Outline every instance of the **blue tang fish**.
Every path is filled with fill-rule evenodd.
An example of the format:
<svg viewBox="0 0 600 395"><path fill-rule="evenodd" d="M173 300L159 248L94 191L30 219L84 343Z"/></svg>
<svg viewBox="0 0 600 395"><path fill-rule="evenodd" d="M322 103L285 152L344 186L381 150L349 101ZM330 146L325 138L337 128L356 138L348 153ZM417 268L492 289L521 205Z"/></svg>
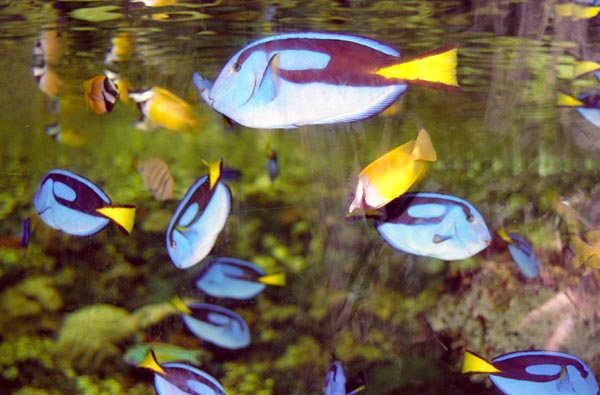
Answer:
<svg viewBox="0 0 600 395"><path fill-rule="evenodd" d="M66 170L55 169L50 171L42 178L33 198L33 203L40 217L48 226L72 235L81 236L93 235L106 227L111 220L117 224L121 230L129 234L132 230L134 222L135 212L135 206L113 206L108 196L89 180Z"/></svg>
<svg viewBox="0 0 600 395"><path fill-rule="evenodd" d="M456 78L457 48L453 45L448 45L423 54L409 61L404 61L397 50L383 43L369 38L340 33L314 32L302 32L277 35L254 41L237 52L225 65L213 85L196 72L192 78L202 98L218 112L243 125L255 128L294 128L303 125L326 124L363 120L377 114L393 103L407 89L407 83L417 83L450 90L459 90Z"/></svg>
<svg viewBox="0 0 600 395"><path fill-rule="evenodd" d="M417 193L405 193L385 206L382 218L376 218L375 227L384 240L397 250L412 254L426 256L447 260L459 260L467 258L476 254L487 247L492 239L487 226L481 214L468 202L453 196L434 193L419 192Z"/></svg>
<svg viewBox="0 0 600 395"><path fill-rule="evenodd" d="M285 273L279 273L267 274L263 269L251 262L229 257L220 257L213 260L202 269L196 282L196 286L205 293L214 297L222 298L247 299L254 297L265 289L266 285L272 285L285 286Z"/></svg>
<svg viewBox="0 0 600 395"><path fill-rule="evenodd" d="M183 363L169 363L159 364L151 350L138 366L144 368L151 369L154 373L154 384L156 395L225 395L225 390L221 383L213 377L207 373L190 365Z"/></svg>
<svg viewBox="0 0 600 395"><path fill-rule="evenodd" d="M185 269L198 263L209 254L226 222L230 211L232 202L231 193L228 187L220 181L222 168L222 160L209 165L209 174L201 177L191 186L180 203L171 220L166 233L166 244L169 255L176 268Z"/></svg>
<svg viewBox="0 0 600 395"><path fill-rule="evenodd" d="M561 92L558 93L557 102L558 106L575 108L582 117L596 127L600 127L600 91L594 91L583 94L577 98L571 96Z"/></svg>
<svg viewBox="0 0 600 395"><path fill-rule="evenodd" d="M216 305L204 303L198 303L187 305L179 298L175 298L172 302L173 306L183 314L183 320L188 329L196 336L204 340L223 348L233 350L247 347L250 343L250 332L246 322L241 316L230 310Z"/></svg>
<svg viewBox="0 0 600 395"><path fill-rule="evenodd" d="M343 367L340 361L333 361L326 375L326 382L324 391L324 395L353 395L363 390L366 387L361 386L350 392L346 394L346 377L344 373Z"/></svg>
<svg viewBox="0 0 600 395"><path fill-rule="evenodd" d="M553 351L519 351L505 354L488 361L472 352L466 351L462 371L464 373L488 373L491 381L506 395L564 395L568 394L587 395L597 395L599 390L598 384L593 374L587 365L579 359L569 354Z"/></svg>
<svg viewBox="0 0 600 395"><path fill-rule="evenodd" d="M515 263L517 264L523 275L529 278L537 278L539 275L539 267L540 263L529 243L522 237L512 233L508 233L502 228L497 231L497 233L503 240L507 242L509 251Z"/></svg>

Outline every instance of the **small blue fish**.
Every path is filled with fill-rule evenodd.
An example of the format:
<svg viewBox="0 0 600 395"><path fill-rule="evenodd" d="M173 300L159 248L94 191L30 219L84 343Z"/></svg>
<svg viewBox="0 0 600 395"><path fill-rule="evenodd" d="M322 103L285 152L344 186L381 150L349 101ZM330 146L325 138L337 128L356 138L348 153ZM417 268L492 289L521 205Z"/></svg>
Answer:
<svg viewBox="0 0 600 395"><path fill-rule="evenodd" d="M384 240L394 248L407 253L437 258L445 260L459 260L467 258L476 254L487 247L492 239L487 226L482 216L469 202L453 196L434 193L419 192L417 193L405 193L385 206L382 218L376 218L375 227Z"/></svg>
<svg viewBox="0 0 600 395"><path fill-rule="evenodd" d="M529 278L537 278L539 275L539 267L540 263L529 243L522 237L512 233L507 233L502 227L497 233L503 240L507 242L509 251L515 263L517 264L523 275Z"/></svg>
<svg viewBox="0 0 600 395"><path fill-rule="evenodd" d="M230 211L232 202L231 193L228 187L220 181L222 168L222 160L209 165L209 174L201 177L191 186L177 208L169 224L166 235L166 246L172 261L177 268L186 269L198 263L209 254L226 222Z"/></svg>
<svg viewBox="0 0 600 395"><path fill-rule="evenodd" d="M324 391L324 395L353 395L361 391L366 387L360 386L354 390L346 394L346 379L343 368L342 364L338 361L333 361L326 375L326 382Z"/></svg>
<svg viewBox="0 0 600 395"><path fill-rule="evenodd" d="M279 174L279 170L278 157L276 151L271 148L268 144L265 150L268 158L267 169L272 184Z"/></svg>
<svg viewBox="0 0 600 395"><path fill-rule="evenodd" d="M66 170L55 169L50 171L42 178L33 198L34 205L40 217L48 226L72 235L81 236L93 235L106 227L111 220L117 224L119 228L128 234L131 233L134 224L135 206L113 206L108 196L99 188L87 179Z"/></svg>
<svg viewBox="0 0 600 395"><path fill-rule="evenodd" d="M31 230L31 222L29 217L28 217L23 220L22 224L21 235L21 247L23 248L27 248L29 244L30 240Z"/></svg>
<svg viewBox="0 0 600 395"><path fill-rule="evenodd" d="M275 273L267 275L265 271L254 263L234 258L220 257L213 260L202 269L196 282L196 286L205 293L214 297L220 298L249 299L255 296L264 290L267 285L285 286L285 273Z"/></svg>
<svg viewBox="0 0 600 395"><path fill-rule="evenodd" d="M192 78L203 100L221 114L245 126L256 128L294 128L302 125L323 124L357 121L373 116L392 104L407 88L407 83L417 83L450 90L459 90L456 78L457 46L451 45L428 52L408 61L402 60L397 50L383 43L369 38L340 33L310 32L299 32L272 36L250 43L235 54L223 68L213 85L196 72Z"/></svg>
<svg viewBox="0 0 600 395"><path fill-rule="evenodd" d="M244 319L233 311L216 305L204 303L198 303L187 305L179 298L175 298L172 303L175 308L182 313L184 322L189 330L197 337L223 348L234 350L246 347L250 344L250 331Z"/></svg>
<svg viewBox="0 0 600 395"><path fill-rule="evenodd" d="M508 353L497 357L489 361L469 351L465 353L462 373L488 373L491 381L506 395L597 395L599 390L598 384L593 374L587 365L579 359L569 354L553 351L543 351L520 351Z"/></svg>
<svg viewBox="0 0 600 395"><path fill-rule="evenodd" d="M221 383L209 374L192 366L182 363L171 363L159 364L152 350L138 366L144 368L154 371L154 384L156 395L225 395L225 390Z"/></svg>

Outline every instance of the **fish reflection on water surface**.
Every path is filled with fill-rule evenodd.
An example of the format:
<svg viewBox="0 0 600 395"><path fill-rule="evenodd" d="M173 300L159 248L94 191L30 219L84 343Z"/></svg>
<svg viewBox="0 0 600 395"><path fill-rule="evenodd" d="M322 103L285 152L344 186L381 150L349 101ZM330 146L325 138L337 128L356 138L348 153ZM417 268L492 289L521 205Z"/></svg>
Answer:
<svg viewBox="0 0 600 395"><path fill-rule="evenodd" d="M326 124L363 120L377 114L393 103L407 89L407 83L418 83L445 89L459 90L456 78L456 47L451 45L428 52L408 61L401 60L399 52L385 44L369 38L340 33L301 32L271 36L248 44L233 56L224 67L213 84L196 72L192 78L203 100L221 114L245 126L256 128L294 128L303 125Z"/></svg>
<svg viewBox="0 0 600 395"><path fill-rule="evenodd" d="M384 212L382 216L376 216L374 224L381 237L394 248L407 253L432 257L444 260L460 260L473 256L487 247L491 240L491 235L483 217L469 202L453 196L434 193L419 192L404 194L391 202L383 208Z"/></svg>

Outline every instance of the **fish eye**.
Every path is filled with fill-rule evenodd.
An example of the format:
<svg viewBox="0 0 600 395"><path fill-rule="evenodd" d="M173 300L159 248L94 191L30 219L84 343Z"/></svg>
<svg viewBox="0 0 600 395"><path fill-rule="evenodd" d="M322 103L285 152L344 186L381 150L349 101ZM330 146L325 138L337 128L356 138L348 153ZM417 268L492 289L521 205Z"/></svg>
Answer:
<svg viewBox="0 0 600 395"><path fill-rule="evenodd" d="M171 248L175 248L177 247L177 243L175 241L171 241Z"/></svg>
<svg viewBox="0 0 600 395"><path fill-rule="evenodd" d="M473 223L475 221L475 217L473 215L469 214L466 218L469 223Z"/></svg>
<svg viewBox="0 0 600 395"><path fill-rule="evenodd" d="M240 64L238 60L235 64L234 62L233 68L232 66L233 71L238 72L241 70L241 62Z"/></svg>

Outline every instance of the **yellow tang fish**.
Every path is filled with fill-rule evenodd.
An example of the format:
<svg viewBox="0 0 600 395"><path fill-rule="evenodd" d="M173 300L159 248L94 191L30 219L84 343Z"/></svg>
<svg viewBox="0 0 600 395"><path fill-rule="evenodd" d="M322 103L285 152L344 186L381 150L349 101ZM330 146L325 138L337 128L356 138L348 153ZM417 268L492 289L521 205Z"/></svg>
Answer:
<svg viewBox="0 0 600 395"><path fill-rule="evenodd" d="M592 230L584 233L585 240L574 235L571 236L571 240L575 254L573 261L573 265L577 268L585 263L590 267L600 269L600 230Z"/></svg>
<svg viewBox="0 0 600 395"><path fill-rule="evenodd" d="M410 140L377 159L366 167L359 175L353 199L348 209L349 214L356 209L369 210L382 207L405 192L416 182L423 177L428 168L430 162L437 161L437 156L432 144L430 137L426 130L421 129L418 134L416 140Z"/></svg>
<svg viewBox="0 0 600 395"><path fill-rule="evenodd" d="M198 120L191 105L182 99L166 89L155 86L147 91L137 93L131 92L128 96L137 103L142 114L142 121L137 123L136 127L145 131L153 129L158 125L170 130L183 132L187 131L192 132L198 130Z"/></svg>

